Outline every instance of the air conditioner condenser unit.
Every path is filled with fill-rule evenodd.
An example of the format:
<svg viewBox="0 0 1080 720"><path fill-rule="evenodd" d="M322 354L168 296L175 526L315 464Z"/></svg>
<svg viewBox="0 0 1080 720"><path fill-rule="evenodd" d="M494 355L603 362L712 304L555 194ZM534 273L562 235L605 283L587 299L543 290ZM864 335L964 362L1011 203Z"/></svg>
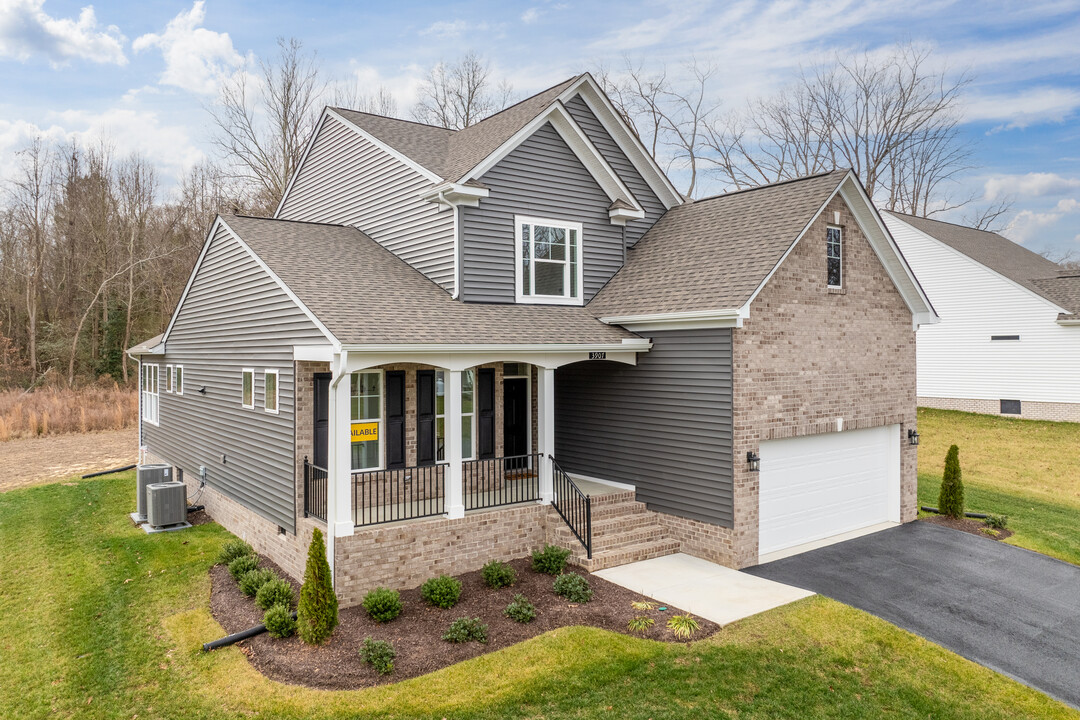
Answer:
<svg viewBox="0 0 1080 720"><path fill-rule="evenodd" d="M137 466L137 511L132 517L136 523L146 522L147 518L146 497L146 487L151 484L168 482L172 481L171 472L171 466L167 464L158 463L154 464L145 464Z"/></svg>
<svg viewBox="0 0 1080 720"><path fill-rule="evenodd" d="M187 515L187 489L185 483L175 482L149 484L146 489L147 496L146 500L148 524L153 528L159 528L186 523Z"/></svg>

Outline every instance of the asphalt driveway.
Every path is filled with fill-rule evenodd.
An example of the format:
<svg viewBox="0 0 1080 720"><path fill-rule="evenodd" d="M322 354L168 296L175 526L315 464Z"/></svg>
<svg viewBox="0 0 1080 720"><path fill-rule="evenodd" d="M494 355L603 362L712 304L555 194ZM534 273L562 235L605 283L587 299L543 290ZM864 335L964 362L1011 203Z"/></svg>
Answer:
<svg viewBox="0 0 1080 720"><path fill-rule="evenodd" d="M914 522L748 569L743 572L817 592L877 616L1080 709L1080 567L999 542L923 522Z"/></svg>

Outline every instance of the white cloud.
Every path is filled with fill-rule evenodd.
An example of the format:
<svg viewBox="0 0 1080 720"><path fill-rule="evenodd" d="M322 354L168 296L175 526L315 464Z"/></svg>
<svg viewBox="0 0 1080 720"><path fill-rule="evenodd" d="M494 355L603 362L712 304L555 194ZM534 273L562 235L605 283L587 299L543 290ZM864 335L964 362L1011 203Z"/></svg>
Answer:
<svg viewBox="0 0 1080 720"><path fill-rule="evenodd" d="M1022 129L1034 124L1050 122L1062 123L1080 107L1080 91L1063 87L1038 87L1023 89L1015 93L1009 93L976 95L965 101L964 118L966 122L989 121L999 121L1003 123L990 132L1014 129Z"/></svg>
<svg viewBox="0 0 1080 720"><path fill-rule="evenodd" d="M1065 198L1058 202L1055 208L1058 212L1065 213L1080 212L1080 200L1073 198Z"/></svg>
<svg viewBox="0 0 1080 720"><path fill-rule="evenodd" d="M116 25L99 26L92 4L81 9L78 19L52 17L43 10L44 0L4 0L0 5L0 57L13 58L24 62L36 55L44 55L55 68L65 65L74 59L88 60L92 62L125 65L128 61L122 48L126 39Z"/></svg>
<svg viewBox="0 0 1080 720"><path fill-rule="evenodd" d="M400 113L405 114L418 101L420 87L424 81L426 70L418 65L414 64L409 65L392 74L384 74L372 65L362 65L354 62L350 71L352 81L361 92L367 95L375 94L380 88L386 88L394 99Z"/></svg>
<svg viewBox="0 0 1080 720"><path fill-rule="evenodd" d="M1008 175L1004 174L991 176L984 182L984 200L993 200L1009 196L1018 197L1039 197L1061 195L1080 189L1080 178L1067 177L1054 173L1033 173Z"/></svg>
<svg viewBox="0 0 1080 720"><path fill-rule="evenodd" d="M418 33L422 36L427 36L429 35L440 38L454 38L460 36L468 27L468 23L464 20L458 20L450 21L437 21Z"/></svg>
<svg viewBox="0 0 1080 720"><path fill-rule="evenodd" d="M1023 210L1016 215L1005 230L1004 234L1016 242L1023 244L1037 238L1044 229L1060 220L1062 216L1060 213L1046 212L1038 212L1030 210Z"/></svg>
<svg viewBox="0 0 1080 720"><path fill-rule="evenodd" d="M528 8L521 16L521 21L527 24L532 24L538 21L542 13L536 8Z"/></svg>
<svg viewBox="0 0 1080 720"><path fill-rule="evenodd" d="M219 33L202 27L205 19L205 2L197 0L189 11L181 12L168 23L164 31L159 34L152 33L139 36L132 45L134 51L138 52L155 47L160 49L166 66L159 80L161 84L174 86L193 93L210 94L216 92L221 78L244 63L244 59L235 49L228 33Z"/></svg>

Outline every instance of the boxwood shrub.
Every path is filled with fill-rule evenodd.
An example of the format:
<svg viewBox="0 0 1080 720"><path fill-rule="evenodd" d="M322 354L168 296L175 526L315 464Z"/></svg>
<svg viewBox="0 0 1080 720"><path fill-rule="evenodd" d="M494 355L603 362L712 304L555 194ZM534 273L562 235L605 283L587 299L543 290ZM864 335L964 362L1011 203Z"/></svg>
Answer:
<svg viewBox="0 0 1080 720"><path fill-rule="evenodd" d="M445 609L453 607L460 598L462 590L462 583L455 578L446 575L442 575L428 580L421 586L421 597L433 606Z"/></svg>
<svg viewBox="0 0 1080 720"><path fill-rule="evenodd" d="M263 622L266 627L269 634L275 638L284 638L292 636L296 631L297 625L291 610L283 605L278 604L271 607L264 615Z"/></svg>
<svg viewBox="0 0 1080 720"><path fill-rule="evenodd" d="M379 623L388 622L398 617L402 611L403 607L398 591L379 586L366 594L362 602L364 608L375 622Z"/></svg>
<svg viewBox="0 0 1080 720"><path fill-rule="evenodd" d="M220 551L216 563L228 566L234 560L240 557L248 555L255 555L253 548L247 543L239 539L233 539L224 543Z"/></svg>
<svg viewBox="0 0 1080 720"><path fill-rule="evenodd" d="M575 573L574 572L563 574L556 578L553 587L555 593L574 603L585 603L589 602L593 594L593 592L585 578Z"/></svg>
<svg viewBox="0 0 1080 720"><path fill-rule="evenodd" d="M359 652L362 662L371 664L376 671L383 675L390 674L393 670L396 653L391 643L383 640L374 640L370 637L366 637Z"/></svg>
<svg viewBox="0 0 1080 720"><path fill-rule="evenodd" d="M487 625L481 622L480 618L473 618L463 617L455 620L441 638L452 643L463 643L471 641L482 643L487 643Z"/></svg>
<svg viewBox="0 0 1080 720"><path fill-rule="evenodd" d="M513 585L516 580L516 573L510 565L502 561L494 560L482 566L482 576L485 584L494 589L497 589Z"/></svg>
<svg viewBox="0 0 1080 720"><path fill-rule="evenodd" d="M292 586L286 579L275 577L258 589L255 599L256 606L265 611L276 605L281 605L291 610L295 599L295 594Z"/></svg>
<svg viewBox="0 0 1080 720"><path fill-rule="evenodd" d="M231 576L238 582L247 573L257 568L258 564L258 558L254 555L243 555L232 560L228 565L228 569Z"/></svg>
<svg viewBox="0 0 1080 720"><path fill-rule="evenodd" d="M266 568L259 568L250 571L241 576L239 583L240 590L246 595L254 598L262 587L277 577L274 572Z"/></svg>
<svg viewBox="0 0 1080 720"><path fill-rule="evenodd" d="M553 575L559 575L565 568L570 551L567 549L552 545L546 545L542 550L535 551L532 555L532 569L537 572Z"/></svg>

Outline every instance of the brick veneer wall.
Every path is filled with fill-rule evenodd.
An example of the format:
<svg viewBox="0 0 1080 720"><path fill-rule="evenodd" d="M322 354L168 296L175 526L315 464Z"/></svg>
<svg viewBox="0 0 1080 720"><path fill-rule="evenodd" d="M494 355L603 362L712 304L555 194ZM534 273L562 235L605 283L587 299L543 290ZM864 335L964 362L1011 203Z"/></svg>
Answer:
<svg viewBox="0 0 1080 720"><path fill-rule="evenodd" d="M1000 400L953 398L933 398L919 396L918 405L922 407L970 412L1012 418L1055 421L1080 422L1080 403L1059 403L1028 401L1021 401L1021 414L1000 414Z"/></svg>
<svg viewBox="0 0 1080 720"><path fill-rule="evenodd" d="M734 526L730 540L734 566L741 567L758 562L758 474L747 470L746 451L758 451L761 441L836 431L836 418L842 418L845 431L891 424L901 424L901 519L908 522L916 516L916 449L906 443L906 431L916 423L915 339L910 312L839 194L817 219L751 305L749 318L733 333L734 477ZM829 290L826 286L826 226L833 223L835 211L840 213L839 225L843 228L843 290Z"/></svg>

